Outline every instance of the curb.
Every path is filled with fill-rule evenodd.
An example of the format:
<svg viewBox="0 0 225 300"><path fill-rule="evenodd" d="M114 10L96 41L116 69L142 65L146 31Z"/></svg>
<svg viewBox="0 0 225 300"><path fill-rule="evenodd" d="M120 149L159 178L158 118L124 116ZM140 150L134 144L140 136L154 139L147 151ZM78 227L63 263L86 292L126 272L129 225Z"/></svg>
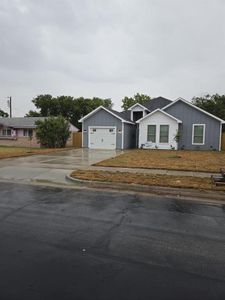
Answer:
<svg viewBox="0 0 225 300"><path fill-rule="evenodd" d="M121 183L105 182L85 180L78 179L74 178L69 175L65 175L66 179L70 181L79 186L84 186L88 188L103 189L115 190L120 191L127 191L152 194L164 196L169 197L174 197L181 198L185 199L202 201L210 203L225 203L225 193L218 191L200 190L189 188L174 188L168 187L152 186L133 184Z"/></svg>

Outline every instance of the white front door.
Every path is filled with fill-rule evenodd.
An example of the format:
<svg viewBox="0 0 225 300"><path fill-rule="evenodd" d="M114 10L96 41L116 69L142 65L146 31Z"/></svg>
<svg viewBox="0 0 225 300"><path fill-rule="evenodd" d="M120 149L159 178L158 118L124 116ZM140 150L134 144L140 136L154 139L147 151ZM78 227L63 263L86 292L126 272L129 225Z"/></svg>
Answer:
<svg viewBox="0 0 225 300"><path fill-rule="evenodd" d="M116 127L89 127L89 142L88 144L89 148L94 149L116 149Z"/></svg>

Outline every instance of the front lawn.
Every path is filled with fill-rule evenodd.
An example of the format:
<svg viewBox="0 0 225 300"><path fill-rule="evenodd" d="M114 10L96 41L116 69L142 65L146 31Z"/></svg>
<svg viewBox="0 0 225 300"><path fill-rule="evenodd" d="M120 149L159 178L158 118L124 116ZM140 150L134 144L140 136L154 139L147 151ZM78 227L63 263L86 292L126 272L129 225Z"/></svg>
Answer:
<svg viewBox="0 0 225 300"><path fill-rule="evenodd" d="M220 168L225 168L225 152L203 151L188 151L158 150L132 150L127 152L116 157L111 158L95 164L96 166L111 167L138 168L155 169L181 170L186 171L213 172L219 172Z"/></svg>
<svg viewBox="0 0 225 300"><path fill-rule="evenodd" d="M175 176L152 174L135 173L127 172L113 172L93 170L77 170L72 173L71 176L76 179L105 182L125 183L130 184L138 184L152 186L172 187L181 188L189 188L209 190L214 189L210 178L206 178L189 176ZM225 186L220 186L215 189L225 191Z"/></svg>
<svg viewBox="0 0 225 300"><path fill-rule="evenodd" d="M65 149L60 148L56 149L49 149L32 148L14 147L0 146L0 159L5 158L18 157L22 156L26 156L36 154L47 154L52 152L56 152L64 150Z"/></svg>

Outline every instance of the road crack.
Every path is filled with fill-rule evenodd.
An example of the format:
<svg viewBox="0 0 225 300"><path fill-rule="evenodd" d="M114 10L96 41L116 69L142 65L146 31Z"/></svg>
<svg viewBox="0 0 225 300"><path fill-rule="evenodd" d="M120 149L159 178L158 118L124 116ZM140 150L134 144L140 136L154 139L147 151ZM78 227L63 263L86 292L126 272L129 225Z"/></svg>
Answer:
<svg viewBox="0 0 225 300"><path fill-rule="evenodd" d="M121 216L118 222L112 225L102 237L95 243L94 247L91 248L95 249L101 249L106 250L109 248L111 241L113 237L121 226L122 226L129 210L130 206L130 204L129 203L126 207L121 210Z"/></svg>

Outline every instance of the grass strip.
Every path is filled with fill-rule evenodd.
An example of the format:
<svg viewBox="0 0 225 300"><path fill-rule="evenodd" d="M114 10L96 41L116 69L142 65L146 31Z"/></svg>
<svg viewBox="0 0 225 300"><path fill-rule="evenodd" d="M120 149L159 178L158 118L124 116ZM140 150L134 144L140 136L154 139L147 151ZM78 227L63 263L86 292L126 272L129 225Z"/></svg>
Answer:
<svg viewBox="0 0 225 300"><path fill-rule="evenodd" d="M221 168L225 168L225 152L207 151L184 151L162 150L132 150L120 155L100 162L96 164L96 166L111 167L133 168L154 169L180 170L185 171L205 172L218 173Z"/></svg>
<svg viewBox="0 0 225 300"><path fill-rule="evenodd" d="M210 178L206 178L189 176L175 176L171 175L149 174L136 173L122 172L115 172L92 170L76 170L70 175L74 178L82 180L105 182L119 183L136 184L152 186L172 187L181 188L190 188L207 190L211 190L213 189L225 191L225 186L217 187L213 186Z"/></svg>

